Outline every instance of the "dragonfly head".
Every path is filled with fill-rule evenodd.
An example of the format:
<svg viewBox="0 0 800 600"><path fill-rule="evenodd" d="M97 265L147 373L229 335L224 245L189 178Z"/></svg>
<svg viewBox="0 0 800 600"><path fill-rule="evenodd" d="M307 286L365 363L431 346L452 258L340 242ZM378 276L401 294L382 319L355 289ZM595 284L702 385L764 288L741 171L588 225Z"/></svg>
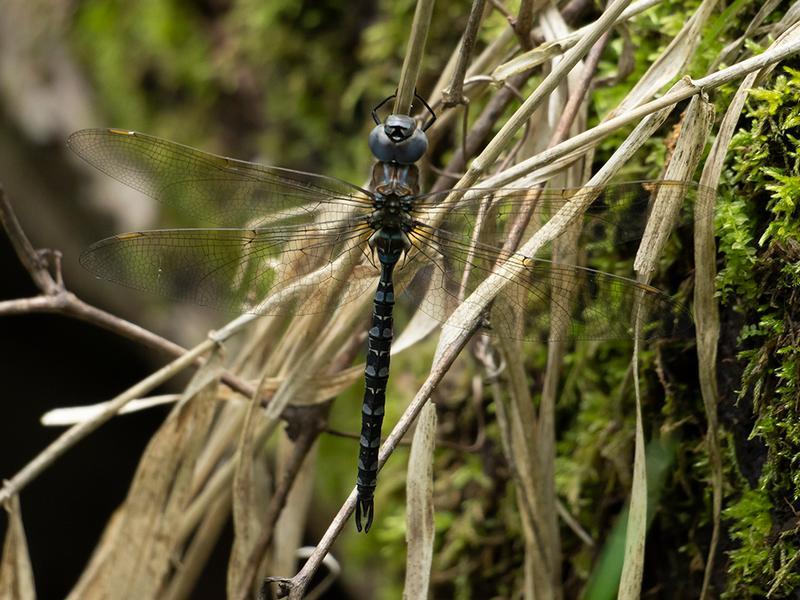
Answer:
<svg viewBox="0 0 800 600"><path fill-rule="evenodd" d="M411 164L419 160L424 154L428 146L427 138L423 130L418 128L414 119L406 115L389 115L382 124L378 124L371 132L369 138L369 145L373 154L379 161L403 164Z"/></svg>

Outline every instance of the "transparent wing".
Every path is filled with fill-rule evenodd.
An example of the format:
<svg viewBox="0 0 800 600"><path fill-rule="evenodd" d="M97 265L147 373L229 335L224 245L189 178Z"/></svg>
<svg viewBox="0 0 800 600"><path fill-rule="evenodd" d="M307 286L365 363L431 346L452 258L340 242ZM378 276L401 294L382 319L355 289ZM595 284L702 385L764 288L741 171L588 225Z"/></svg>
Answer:
<svg viewBox="0 0 800 600"><path fill-rule="evenodd" d="M124 234L105 239L91 246L81 257L81 263L99 277L130 287L206 306L268 315L305 314L327 311L352 300L374 286L377 271L370 265L360 264L371 230L364 221L333 221L304 226L263 229L188 229L145 231Z"/></svg>
<svg viewBox="0 0 800 600"><path fill-rule="evenodd" d="M313 219L322 204L334 209L342 216L369 211L372 205L370 192L338 179L241 161L211 154L170 141L140 133L113 129L87 129L72 133L67 142L68 146L87 162L103 172L129 186L146 194L192 218L194 223L216 227L240 227L257 228L264 225L296 225Z"/></svg>
<svg viewBox="0 0 800 600"><path fill-rule="evenodd" d="M507 237L509 224L514 222L523 212L531 214L522 239L527 237L571 201L592 201L585 213L580 213L575 209L567 209L563 216L580 219L584 232L592 234L595 240L602 239L610 243L627 243L641 238L654 203L665 204L685 198L679 218L679 226L686 225L698 220L711 218L710 209L696 210L696 199L702 194L713 194L714 191L691 182L660 180L615 183L600 187L527 189L497 188L470 188L456 206L446 205L443 200L453 191L449 190L418 196L413 207L413 215L417 220L439 227L445 220L450 224L446 228L459 221L461 230L473 232L479 226L482 241L492 246Z"/></svg>
<svg viewBox="0 0 800 600"><path fill-rule="evenodd" d="M641 332L643 338L656 338L678 334L692 326L687 310L656 288L622 277L574 265L554 263L548 260L527 258L517 254L505 255L497 249L485 247L469 247L449 237L445 232L415 230L411 241L422 250L412 261L418 261L418 269L405 292L418 303L422 311L443 323L461 302L480 302L471 294L494 270L491 266L499 261L516 274L503 277L505 284L495 298L488 320L482 324L489 333L513 339L546 341L563 337L551 334L550 323L557 323L565 339L628 339L634 336L634 309L637 298L647 317L647 325ZM469 275L462 290L462 278L468 265Z"/></svg>
<svg viewBox="0 0 800 600"><path fill-rule="evenodd" d="M634 337L634 311L637 301L649 319L640 334L646 338L674 335L691 327L691 318L685 309L656 288L614 274L555 261L545 252L542 258L533 259L502 250L510 228L533 197L537 202L525 227L524 237L528 237L577 194L591 195L595 203L584 215L572 215L573 225L582 232L578 244L580 260L607 270L616 270L618 260L632 257L636 249L632 243L628 250L619 244L641 238L646 222L646 215L659 203L677 199L698 188L672 182L647 182L643 184L624 184L601 189L545 190L537 195L527 190L496 190L486 199L469 200L452 210L437 205L442 196L421 198L417 214L424 214L432 221L442 221L438 228L418 221L410 236L414 247L404 267L415 273L406 291L425 313L440 321L446 320L461 302L477 301L471 294L496 271L503 285L483 326L493 334L517 339L540 340L553 339L551 324L564 333L556 336L571 339L623 339Z"/></svg>

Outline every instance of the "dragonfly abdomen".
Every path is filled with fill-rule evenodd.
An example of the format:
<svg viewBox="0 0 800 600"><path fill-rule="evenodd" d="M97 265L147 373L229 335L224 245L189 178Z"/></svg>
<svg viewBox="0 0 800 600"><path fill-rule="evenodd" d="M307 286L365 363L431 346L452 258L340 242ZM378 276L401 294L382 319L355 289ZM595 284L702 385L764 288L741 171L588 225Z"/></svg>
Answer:
<svg viewBox="0 0 800 600"><path fill-rule="evenodd" d="M392 279L392 273L395 262L382 262L381 274L374 300L372 322L368 335L368 344L365 373L365 393L362 408L362 428L361 432L357 483L358 497L356 512L356 526L360 532L362 528L361 522L362 516L366 519L364 530L369 531L374 515L374 505L373 496L377 481L379 450L381 438L381 429L384 415L385 395L389 375L390 353L393 334L393 321L394 291Z"/></svg>

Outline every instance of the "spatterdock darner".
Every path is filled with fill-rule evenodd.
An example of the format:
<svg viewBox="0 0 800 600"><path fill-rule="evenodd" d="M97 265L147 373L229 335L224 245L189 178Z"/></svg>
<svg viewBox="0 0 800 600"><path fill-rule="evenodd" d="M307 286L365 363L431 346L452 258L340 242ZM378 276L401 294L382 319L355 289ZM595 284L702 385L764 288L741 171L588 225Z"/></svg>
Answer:
<svg viewBox="0 0 800 600"><path fill-rule="evenodd" d="M518 339L546 339L556 337L609 339L633 336L632 313L638 301L652 318L643 336L665 336L687 324L686 311L656 288L608 273L559 262L556 256L537 258L522 256L502 246L510 227L536 228L580 194L596 198L588 212L568 215L584 233L580 247L584 255L601 247L638 239L652 198L685 194L690 187L682 183L663 181L616 184L597 189L473 189L457 204L442 205L448 192L420 194L418 162L427 149L426 130L406 115L391 115L381 122L373 110L376 125L368 139L375 159L369 190L329 177L225 158L140 133L114 129L81 130L72 135L67 143L78 155L103 172L169 206L183 208L208 221L210 228L141 231L112 236L89 247L80 262L98 276L124 285L202 304L268 315L309 314L332 310L376 287L368 336L357 483L356 527L368 530L372 524L380 440L392 342L395 287L425 313L443 323L460 303L476 301L471 294L484 279L504 265L516 267L485 316L483 326L489 332Z"/></svg>

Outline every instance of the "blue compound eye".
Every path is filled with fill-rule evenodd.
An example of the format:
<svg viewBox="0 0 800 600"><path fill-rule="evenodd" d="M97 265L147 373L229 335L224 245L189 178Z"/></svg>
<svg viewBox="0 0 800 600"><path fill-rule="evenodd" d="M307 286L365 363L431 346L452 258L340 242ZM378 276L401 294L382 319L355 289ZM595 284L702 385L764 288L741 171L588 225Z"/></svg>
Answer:
<svg viewBox="0 0 800 600"><path fill-rule="evenodd" d="M421 130L417 129L410 138L401 143L396 145L396 162L403 164L409 164L418 161L426 152L428 144L427 137Z"/></svg>
<svg viewBox="0 0 800 600"><path fill-rule="evenodd" d="M386 134L383 125L376 125L370 133L368 142L370 149L377 160L384 162L393 162L395 154L395 144Z"/></svg>

